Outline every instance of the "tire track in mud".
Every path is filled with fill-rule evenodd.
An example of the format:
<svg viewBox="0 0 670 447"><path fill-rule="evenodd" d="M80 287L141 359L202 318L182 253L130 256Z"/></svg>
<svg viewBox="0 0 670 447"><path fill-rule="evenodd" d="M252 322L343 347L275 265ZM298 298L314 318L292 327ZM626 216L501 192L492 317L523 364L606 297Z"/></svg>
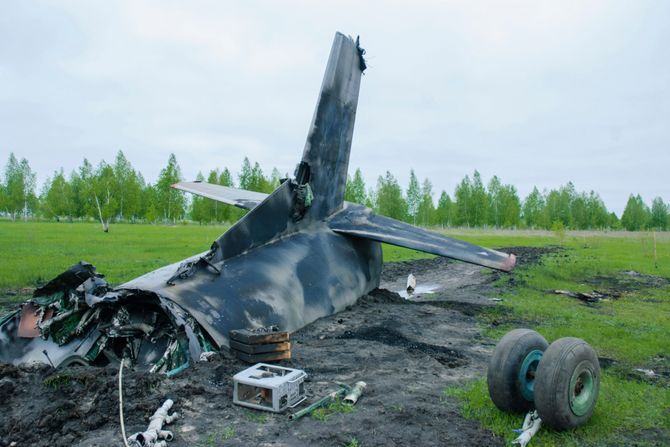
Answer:
<svg viewBox="0 0 670 447"><path fill-rule="evenodd" d="M356 339L381 343L390 346L403 348L410 354L424 354L428 355L449 368L454 368L468 364L469 362L465 355L460 351L442 346L429 344L409 339L399 332L385 325L368 327L354 331L347 331L342 335L338 336L339 339Z"/></svg>

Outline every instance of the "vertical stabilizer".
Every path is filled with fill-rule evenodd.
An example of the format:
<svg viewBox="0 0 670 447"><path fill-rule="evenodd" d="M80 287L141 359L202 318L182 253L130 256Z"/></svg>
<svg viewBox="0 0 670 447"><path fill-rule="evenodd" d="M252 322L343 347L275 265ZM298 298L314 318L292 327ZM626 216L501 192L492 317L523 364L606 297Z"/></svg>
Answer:
<svg viewBox="0 0 670 447"><path fill-rule="evenodd" d="M322 219L342 207L344 196L351 145L362 72L365 68L364 52L355 40L340 33L336 33L330 54L317 105L306 143L302 159L303 165L308 164L309 181L314 198L306 215L314 219Z"/></svg>

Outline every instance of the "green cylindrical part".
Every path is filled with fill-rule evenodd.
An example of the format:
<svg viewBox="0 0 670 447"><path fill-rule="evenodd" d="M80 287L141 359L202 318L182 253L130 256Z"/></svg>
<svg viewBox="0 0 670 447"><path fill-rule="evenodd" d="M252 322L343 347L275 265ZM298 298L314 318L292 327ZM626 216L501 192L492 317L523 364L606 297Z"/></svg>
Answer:
<svg viewBox="0 0 670 447"><path fill-rule="evenodd" d="M363 392L367 385L364 381L358 381L351 390L345 397L342 402L349 405L354 405L363 393Z"/></svg>
<svg viewBox="0 0 670 447"><path fill-rule="evenodd" d="M345 387L338 390L330 393L326 396L320 399L312 404L306 408L295 413L289 415L289 420L296 420L310 413L319 408L327 405L334 401L338 398L344 395L348 391Z"/></svg>

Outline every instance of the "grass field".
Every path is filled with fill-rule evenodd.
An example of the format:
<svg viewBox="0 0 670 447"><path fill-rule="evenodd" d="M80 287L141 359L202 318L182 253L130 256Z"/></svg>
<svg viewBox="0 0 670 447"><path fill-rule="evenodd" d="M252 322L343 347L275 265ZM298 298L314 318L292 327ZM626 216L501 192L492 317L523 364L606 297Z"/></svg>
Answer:
<svg viewBox="0 0 670 447"><path fill-rule="evenodd" d="M650 233L570 233L457 230L448 234L482 245L495 247L560 245L566 249L546 258L545 263L517 269L513 276L502 275L498 281L502 303L479 317L484 334L496 340L514 327L530 327L540 332L551 342L563 336L582 337L595 348L601 358L610 359L603 372L600 398L593 417L588 424L571 432L557 433L544 428L532 442L534 446L590 445L670 445L670 286L638 286L626 289L621 297L588 306L574 298L548 293L556 288L577 291L619 287L622 272L631 271L670 279L670 233L659 234L655 239ZM4 255L0 264L0 291L33 286L51 278L79 260L91 261L112 284L117 284L159 267L207 249L213 240L226 229L221 226L183 226L113 225L107 235L95 224L16 223L0 221L0 250ZM455 388L445 389L445 396L457 399L465 416L479 420L483 426L511 441L516 435L510 430L521 426L522 416L505 414L495 408L488 397L484 378ZM402 260L425 256L414 251L384 246L385 261ZM634 372L635 368L651 369L666 375L658 379L647 379ZM594 277L601 281L594 286ZM509 288L510 277L515 283Z"/></svg>
<svg viewBox="0 0 670 447"><path fill-rule="evenodd" d="M560 433L543 428L531 443L535 446L602 445L670 445L670 287L667 282L660 286L620 283L629 276L621 272L631 271L670 279L670 238L667 234L657 235L654 254L654 236L648 233L626 234L584 234L559 237L554 235L515 236L464 234L460 236L473 242L496 246L561 244L565 250L546 258L543 264L515 270L513 288L505 287L508 277L500 278L502 305L482 314L479 319L485 334L497 340L509 330L518 327L527 327L537 330L550 342L565 336L581 337L593 346L601 358L610 359L603 371L600 396L594 415L588 424L573 431ZM510 429L520 427L523 416L506 414L495 408L488 396L486 382L483 378L460 387L445 389L445 395L459 398L465 416L479 420L484 426L511 441L517 436ZM588 292L595 289L624 291L621 297L590 305L569 297L548 293L556 289ZM660 378L648 380L636 368L649 369L662 374Z"/></svg>
<svg viewBox="0 0 670 447"><path fill-rule="evenodd" d="M39 283L50 279L82 259L96 266L99 272L105 274L110 284L118 284L160 267L208 249L211 244L226 228L219 226L188 226L184 225L170 226L122 224L112 225L109 233L103 233L99 225L91 223L64 223L14 222L0 221L0 252L5 253L0 264L0 289L32 287Z"/></svg>

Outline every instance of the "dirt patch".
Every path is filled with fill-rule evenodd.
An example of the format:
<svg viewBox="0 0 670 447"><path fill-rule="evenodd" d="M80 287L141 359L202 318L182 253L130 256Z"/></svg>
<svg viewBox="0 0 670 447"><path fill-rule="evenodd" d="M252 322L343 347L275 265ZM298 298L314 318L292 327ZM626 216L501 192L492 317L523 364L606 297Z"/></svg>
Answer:
<svg viewBox="0 0 670 447"><path fill-rule="evenodd" d="M452 368L466 365L468 362L463 353L457 350L447 348L443 346L424 343L411 340L399 332L386 326L376 326L354 331L347 331L337 338L344 339L354 339L370 341L381 343L393 347L403 347L409 355L428 355L442 364Z"/></svg>
<svg viewBox="0 0 670 447"><path fill-rule="evenodd" d="M650 360L647 364L624 371L618 371L622 377L664 387L670 387L670 358L663 354L659 354Z"/></svg>
<svg viewBox="0 0 670 447"><path fill-rule="evenodd" d="M670 280L666 278L645 274L634 271L625 271L610 275L599 275L585 279L583 283L596 287L591 291L587 292L583 292L567 290L549 290L548 293L568 296L579 300L588 305L593 306L600 302L615 299L620 299L626 295L648 289L666 287L670 284ZM654 298L643 298L644 300L653 302Z"/></svg>
<svg viewBox="0 0 670 447"><path fill-rule="evenodd" d="M633 365L627 362L621 362L615 359L604 357L599 357L598 359L601 369L605 369L623 379L643 382L661 387L670 387L670 358L663 354L658 354L642 365Z"/></svg>
<svg viewBox="0 0 670 447"><path fill-rule="evenodd" d="M402 304L407 301L397 293L386 289L381 288L373 291L369 294L362 297L358 300L358 305L381 303L389 303Z"/></svg>
<svg viewBox="0 0 670 447"><path fill-rule="evenodd" d="M646 429L642 429L629 432L623 432L621 435L622 437L620 445L639 446L667 446L668 442L669 430L662 428L648 428Z"/></svg>
<svg viewBox="0 0 670 447"><path fill-rule="evenodd" d="M645 289L663 287L670 285L670 279L641 273L634 271L625 271L612 275L600 275L589 278L583 282L594 286L599 290L607 291L609 293L616 293L620 294L629 293Z"/></svg>
<svg viewBox="0 0 670 447"><path fill-rule="evenodd" d="M56 371L45 365L16 367L3 364L0 370L0 399L3 403L3 411L0 417L0 445L7 445L11 441L17 441L21 445L74 445L102 427L109 427L118 411L118 395L116 391L116 371L107 368L75 367ZM161 376L130 372L125 391L126 396L138 396L139 400L126 409L128 418L143 418L145 413L152 411L153 403L150 395L152 390L164 380Z"/></svg>
<svg viewBox="0 0 670 447"><path fill-rule="evenodd" d="M542 263L543 257L550 254L557 254L565 251L566 249L560 246L556 246L548 245L550 246L536 247L527 247L517 246L497 248L495 249L507 253L514 254L517 258L517 267L525 267ZM566 258L569 254L563 254Z"/></svg>
<svg viewBox="0 0 670 447"><path fill-rule="evenodd" d="M493 285L498 277L496 272L469 264L453 261L438 257L407 262L389 263L384 265L380 287L403 296L413 302L418 303L424 302L429 303L442 302L471 304L477 306L495 304L490 298L499 292ZM416 277L416 292L410 295L406 293L407 278L410 273Z"/></svg>
<svg viewBox="0 0 670 447"><path fill-rule="evenodd" d="M383 283L390 282L402 277L406 278L409 273L419 274L447 268L448 266L456 264L455 261L442 257L436 257L432 258L420 259L412 261L391 262L385 263L383 269L381 277Z"/></svg>
<svg viewBox="0 0 670 447"><path fill-rule="evenodd" d="M173 399L180 418L169 427L175 433L174 447L206 445L262 446L339 446L356 439L363 446L448 445L502 445L504 441L459 415L457 403L443 394L446 386L483 376L494 343L483 338L475 319L477 313L493 304L489 295L497 290L492 286L493 276L484 269L466 264L431 259L385 266L383 290L377 290L342 312L319 320L292 335L293 358L280 364L305 370L309 375L306 385L310 402L337 388L336 382L352 383L363 379L369 386L352 413L333 413L324 421L306 417L290 423L286 416L259 412L232 405L232 376L248 366L235 359L219 356L207 363L198 363L174 378L131 371L124 372L124 406L126 429L129 434L145 429L150 415L168 398ZM49 367L0 365L0 398L4 402L0 416L0 447L16 440L22 445L89 446L117 444L121 439L118 415L117 369L73 367L55 371ZM419 281L438 285L431 293L405 300L391 288L403 283L409 273L414 273Z"/></svg>

